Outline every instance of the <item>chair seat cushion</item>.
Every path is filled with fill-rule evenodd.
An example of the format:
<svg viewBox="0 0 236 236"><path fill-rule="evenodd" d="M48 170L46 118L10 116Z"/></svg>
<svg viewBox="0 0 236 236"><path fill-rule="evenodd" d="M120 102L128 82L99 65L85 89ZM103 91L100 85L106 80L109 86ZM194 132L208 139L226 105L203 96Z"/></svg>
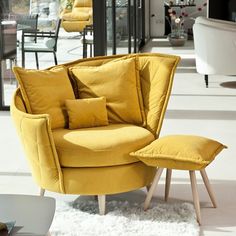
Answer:
<svg viewBox="0 0 236 236"><path fill-rule="evenodd" d="M96 167L113 166L134 163L140 161L135 157L130 156L129 153L145 146L154 140L154 136L151 132L144 128L133 125L123 124L113 124L111 125L101 127L85 128L75 130L61 129L53 130L53 136L60 163L62 167Z"/></svg>
<svg viewBox="0 0 236 236"><path fill-rule="evenodd" d="M46 41L46 40L43 42L39 42L35 43L33 42L29 42L25 43L24 48L25 51L44 51L42 52L47 51L51 52L53 51L53 47L51 43L53 42L51 41ZM54 43L55 45L55 40Z"/></svg>
<svg viewBox="0 0 236 236"><path fill-rule="evenodd" d="M216 156L222 149L226 148L226 146L214 140L203 137L198 136L184 135L170 135L158 139L153 142L149 145L137 151L130 154L131 156L136 157L149 166L161 167L164 168L186 170L199 170L204 168L212 162Z"/></svg>

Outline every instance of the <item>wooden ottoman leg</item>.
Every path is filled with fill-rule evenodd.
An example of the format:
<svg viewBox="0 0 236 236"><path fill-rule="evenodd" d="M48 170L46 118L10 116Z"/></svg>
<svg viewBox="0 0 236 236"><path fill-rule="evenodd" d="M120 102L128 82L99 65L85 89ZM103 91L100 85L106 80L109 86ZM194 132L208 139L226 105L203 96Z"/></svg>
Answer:
<svg viewBox="0 0 236 236"><path fill-rule="evenodd" d="M169 196L170 185L171 181L172 170L167 168L166 171L166 175L165 190L165 201L167 201Z"/></svg>
<svg viewBox="0 0 236 236"><path fill-rule="evenodd" d="M217 206L215 198L213 193L212 188L211 186L207 175L205 169L204 169L200 171L203 181L208 192L210 198L212 202L214 208L218 207Z"/></svg>
<svg viewBox="0 0 236 236"><path fill-rule="evenodd" d="M189 171L191 183L193 198L194 205L196 213L198 223L199 223L200 226L201 224L201 220L200 209L199 198L197 189L197 185L195 171Z"/></svg>
<svg viewBox="0 0 236 236"><path fill-rule="evenodd" d="M98 195L98 198L99 212L100 215L105 215L105 209L106 199L106 195Z"/></svg>
<svg viewBox="0 0 236 236"><path fill-rule="evenodd" d="M156 188L160 178L163 171L163 168L158 168L156 172L156 174L154 178L153 182L149 191L145 200L144 205L144 210L147 210L149 206L151 200L154 192Z"/></svg>

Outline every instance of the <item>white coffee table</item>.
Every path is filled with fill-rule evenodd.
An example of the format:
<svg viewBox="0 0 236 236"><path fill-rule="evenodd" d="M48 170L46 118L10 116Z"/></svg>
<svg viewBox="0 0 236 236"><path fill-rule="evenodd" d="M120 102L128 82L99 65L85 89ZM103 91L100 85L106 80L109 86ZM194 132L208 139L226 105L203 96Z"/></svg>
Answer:
<svg viewBox="0 0 236 236"><path fill-rule="evenodd" d="M48 234L54 215L55 211L55 198L47 197L24 195L0 194L0 222L16 221L15 227L12 231L11 235L17 236L20 235L34 236L38 235L44 236Z"/></svg>

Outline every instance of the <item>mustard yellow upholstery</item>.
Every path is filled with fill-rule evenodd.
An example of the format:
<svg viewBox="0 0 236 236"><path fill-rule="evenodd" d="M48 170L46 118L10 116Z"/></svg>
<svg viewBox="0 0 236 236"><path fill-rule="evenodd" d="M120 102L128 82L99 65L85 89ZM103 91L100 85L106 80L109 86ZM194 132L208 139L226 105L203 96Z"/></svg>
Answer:
<svg viewBox="0 0 236 236"><path fill-rule="evenodd" d="M93 21L92 10L92 0L75 0L71 11L65 10L61 13L62 22L61 24L64 29L68 32L82 32L85 26L87 25L91 25Z"/></svg>
<svg viewBox="0 0 236 236"><path fill-rule="evenodd" d="M214 140L207 138L198 136L186 135L170 135L158 139L153 142L149 145L135 152L131 152L131 156L136 157L146 164L150 166L157 167L161 167L170 169L191 170L199 170L203 169L213 161L217 154L223 150L226 146Z"/></svg>
<svg viewBox="0 0 236 236"><path fill-rule="evenodd" d="M62 167L93 167L122 165L140 161L138 159L129 155L130 151L136 150L149 144L154 140L154 135L146 129L134 125L122 124L111 124L113 125L90 128L86 128L74 130L60 129L53 130L53 137L58 155L60 163Z"/></svg>
<svg viewBox="0 0 236 236"><path fill-rule="evenodd" d="M155 174L156 168L150 167L133 157L129 157L124 154L134 148L134 151L151 142L154 138L159 136L160 131L171 89L174 74L179 58L175 56L156 54L135 54L126 56L121 55L106 57L90 58L63 64L68 69L75 66L100 66L113 60L124 58L136 58L139 67L141 88L144 106L145 115L147 123L145 127L140 127L130 124L114 124L102 127L88 128L81 129L76 135L84 136L82 143L89 139L91 143L86 143L87 147L96 148L95 142L100 142L102 148L110 148L109 152L112 154L109 157L105 154L100 157L95 150L88 151L93 164L100 163L100 158L105 166L85 167L67 167L62 166L58 140L72 144L73 135L69 134L80 130L56 129L52 129L51 122L51 117L47 114L28 114L26 111L26 105L22 98L20 91L16 91L11 107L11 114L20 137L35 180L39 186L47 190L63 193L72 194L81 194L94 195L120 193L137 189L150 184ZM73 163L86 166L89 162L81 161L82 157L78 154L76 162L70 156L70 162L65 161L67 166ZM109 136L113 138L106 139L105 132ZM122 154L118 150L118 143L120 145ZM79 141L77 140L73 145L77 146ZM104 139L104 144L97 139ZM55 92L55 88L51 88L51 92ZM95 133L102 133L105 135L99 135ZM70 136L70 141L65 139ZM117 165L118 162L125 163ZM114 89L111 83L111 90ZM114 126L121 127L116 129ZM55 65L54 69L59 67ZM88 135L84 134L88 131ZM138 144L140 147L134 146ZM114 135L107 133L114 133ZM64 132L65 137L62 136Z"/></svg>
<svg viewBox="0 0 236 236"><path fill-rule="evenodd" d="M136 58L129 58L123 59L115 60L100 66L77 66L70 68L70 70L77 83L79 98L87 98L105 96L107 101L108 117L110 123L125 123L136 124L140 125L145 124L145 118L142 98L140 86L140 80L138 68L136 65Z"/></svg>
<svg viewBox="0 0 236 236"><path fill-rule="evenodd" d="M141 54L119 55L114 56L98 57L90 59L84 59L70 62L63 65L69 68L76 66L100 66L109 62L113 60L124 58L137 58L139 67L140 81L143 100L144 105L144 109L146 120L146 128L150 130L158 138L162 124L166 108L168 103L169 97L171 91L174 73L179 60L179 57L169 55L152 53L150 54ZM77 90L75 89L75 95ZM76 81L73 82L76 84Z"/></svg>
<svg viewBox="0 0 236 236"><path fill-rule="evenodd" d="M71 100L67 100L65 101L66 109L68 114L69 122L69 129L86 128L91 127L108 125L108 119L106 105L106 99L105 97L102 97L98 98L81 99Z"/></svg>
<svg viewBox="0 0 236 236"><path fill-rule="evenodd" d="M66 127L67 121L65 106L65 99L73 99L75 98L71 84L68 76L67 71L64 66L60 66L49 70L41 70L25 69L18 67L14 67L13 70L19 83L20 87L25 103L28 113L35 114L43 114L48 113L51 117L51 124L52 128L59 128Z"/></svg>
<svg viewBox="0 0 236 236"><path fill-rule="evenodd" d="M156 172L156 168L149 167L141 162L135 162L137 163L107 167L91 168L93 167L85 168L87 167L79 168L62 168L63 181L65 188L65 193L76 194L90 195L107 194L112 194L126 192L138 189L151 183Z"/></svg>

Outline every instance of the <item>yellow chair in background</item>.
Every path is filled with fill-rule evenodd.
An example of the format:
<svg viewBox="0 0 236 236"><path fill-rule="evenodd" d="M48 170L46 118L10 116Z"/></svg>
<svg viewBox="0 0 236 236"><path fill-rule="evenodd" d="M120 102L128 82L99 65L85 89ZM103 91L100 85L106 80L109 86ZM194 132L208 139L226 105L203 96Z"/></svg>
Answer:
<svg viewBox="0 0 236 236"><path fill-rule="evenodd" d="M62 21L62 27L68 32L83 32L85 26L87 25L91 25L93 21L92 6L92 0L74 0L73 3L72 10L64 9L61 15Z"/></svg>

